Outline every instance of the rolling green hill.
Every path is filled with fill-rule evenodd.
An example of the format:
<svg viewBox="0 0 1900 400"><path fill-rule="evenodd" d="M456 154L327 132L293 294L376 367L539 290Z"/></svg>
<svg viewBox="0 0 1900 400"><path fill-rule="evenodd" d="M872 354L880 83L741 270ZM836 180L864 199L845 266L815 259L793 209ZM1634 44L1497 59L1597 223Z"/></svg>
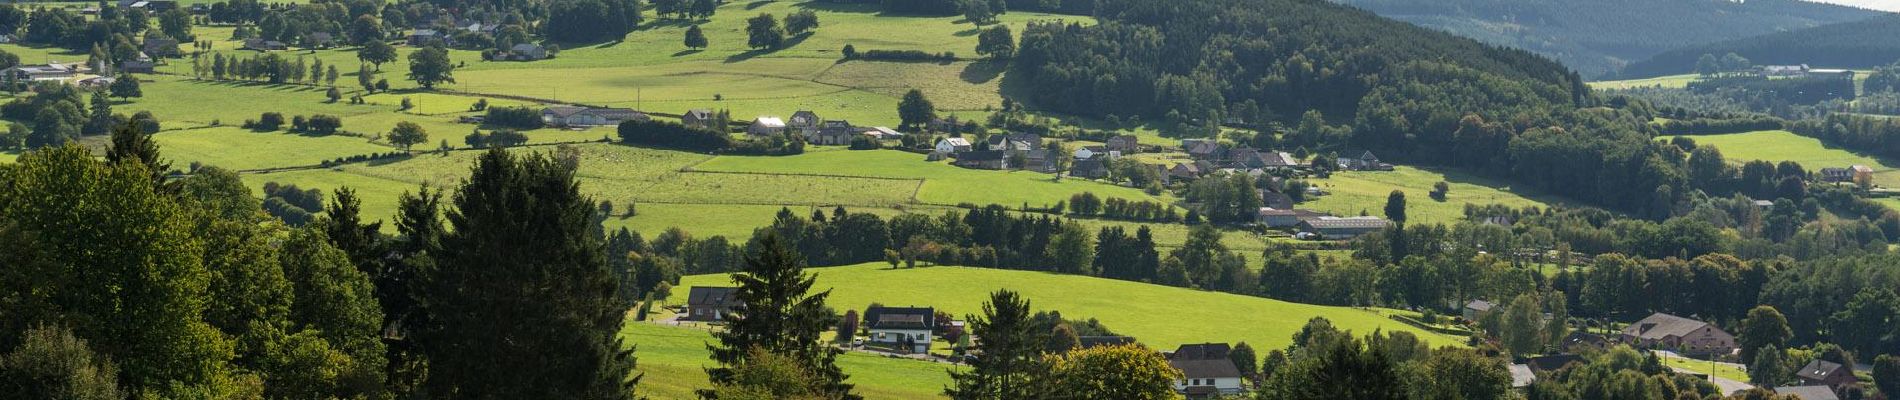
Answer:
<svg viewBox="0 0 1900 400"><path fill-rule="evenodd" d="M1291 336L1313 317L1327 317L1335 326L1365 335L1375 330L1413 332L1433 346L1462 344L1462 338L1430 333L1396 321L1371 310L1292 303L1269 299L1108 279L1038 272L959 267L927 267L912 269L889 269L887 264L877 263L842 267L807 269L819 277L814 290L832 290L828 303L835 309L862 309L873 303L895 306L932 306L959 316L981 313L981 305L992 291L1003 289L1018 291L1038 310L1057 310L1068 318L1096 318L1118 333L1133 336L1148 346L1165 349L1186 343L1246 341L1258 349L1282 348L1290 344ZM731 286L727 274L685 276L680 286Z"/></svg>
<svg viewBox="0 0 1900 400"><path fill-rule="evenodd" d="M637 388L640 394L655 400L680 400L697 399L694 390L711 386L703 368L713 366L706 344L714 340L703 328L662 325L628 321L619 336L628 343L637 346L638 371L645 375ZM857 353L847 353L837 359L837 364L849 377L848 382L856 385L855 392L870 400L938 398L942 389L949 383L948 370L957 367L939 363L888 358Z"/></svg>
<svg viewBox="0 0 1900 400"><path fill-rule="evenodd" d="M1740 163L1752 160L1761 160L1774 162L1795 161L1811 171L1827 167L1846 167L1852 165L1865 165L1874 169L1874 184L1887 187L1900 187L1900 164L1826 145L1818 139L1802 136L1782 130L1730 134L1686 136L1700 146L1713 146L1721 150L1723 157L1732 163ZM1674 137L1666 136L1657 139L1668 140Z"/></svg>
<svg viewBox="0 0 1900 400"><path fill-rule="evenodd" d="M1857 20L1877 15L1872 11L1794 0L1603 0L1581 1L1545 0L1335 0L1342 3L1367 9L1380 15L1496 44L1530 50L1559 60L1589 77L1617 72L1625 64L1681 47Z"/></svg>
<svg viewBox="0 0 1900 400"><path fill-rule="evenodd" d="M1661 53L1627 66L1621 74L1625 77L1648 77L1693 72L1700 55L1709 54L1719 57L1729 53L1735 53L1747 58L1757 65L1784 65L1805 64L1820 68L1843 68L1862 69L1888 65L1900 60L1900 44L1890 38L1900 37L1900 14L1887 14L1879 17L1715 42L1701 45L1684 47Z"/></svg>

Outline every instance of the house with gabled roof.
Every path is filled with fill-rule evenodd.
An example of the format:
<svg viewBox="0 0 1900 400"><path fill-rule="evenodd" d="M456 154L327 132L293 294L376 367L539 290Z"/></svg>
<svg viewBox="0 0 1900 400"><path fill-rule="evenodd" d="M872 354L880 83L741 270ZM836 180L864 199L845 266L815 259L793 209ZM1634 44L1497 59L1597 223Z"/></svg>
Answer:
<svg viewBox="0 0 1900 400"><path fill-rule="evenodd" d="M713 127L715 116L712 110L708 109L690 109L681 115L682 125L693 128L705 130L710 130L724 127Z"/></svg>
<svg viewBox="0 0 1900 400"><path fill-rule="evenodd" d="M1825 360L1815 359L1797 371L1796 376L1802 385L1825 386L1838 389L1843 386L1857 384L1858 380L1851 367Z"/></svg>
<svg viewBox="0 0 1900 400"><path fill-rule="evenodd" d="M1792 386L1790 387L1778 387L1771 390L1776 394L1781 395L1792 396L1801 400L1840 400L1840 398L1833 388L1826 386Z"/></svg>
<svg viewBox="0 0 1900 400"><path fill-rule="evenodd" d="M935 146L935 151L946 154L956 154L971 151L972 147L971 143L965 138L961 137L948 137L938 140Z"/></svg>
<svg viewBox="0 0 1900 400"><path fill-rule="evenodd" d="M1626 343L1644 348L1672 350L1687 355L1726 355L1736 350L1736 340L1734 336L1707 322L1661 313L1655 313L1648 317L1630 324L1621 331Z"/></svg>
<svg viewBox="0 0 1900 400"><path fill-rule="evenodd" d="M1107 157L1098 157L1076 160L1071 166L1068 172L1069 176L1091 179L1098 179L1107 178L1110 174Z"/></svg>
<svg viewBox="0 0 1900 400"><path fill-rule="evenodd" d="M857 129L848 121L842 120L821 121L819 131L809 142L813 144L822 145L849 145L855 136L857 136Z"/></svg>
<svg viewBox="0 0 1900 400"><path fill-rule="evenodd" d="M781 135L787 130L786 125L781 118L771 116L761 116L754 119L752 123L748 125L745 130L748 135L754 137L773 137Z"/></svg>
<svg viewBox="0 0 1900 400"><path fill-rule="evenodd" d="M1369 233L1385 229L1391 223L1383 218L1370 216L1344 217L1321 216L1313 218L1302 219L1295 227L1302 232L1317 234L1326 239L1351 239Z"/></svg>
<svg viewBox="0 0 1900 400"><path fill-rule="evenodd" d="M815 137L819 130L822 119L812 111L808 110L799 110L794 113L786 121L787 129L806 137L807 139L811 139Z"/></svg>
<svg viewBox="0 0 1900 400"><path fill-rule="evenodd" d="M867 309L864 314L865 325L869 334L869 342L912 353L928 353L937 326L934 309L930 307L891 307L875 306Z"/></svg>
<svg viewBox="0 0 1900 400"><path fill-rule="evenodd" d="M1231 347L1224 343L1183 344L1167 356L1170 366L1182 372L1182 378L1174 382L1174 390L1191 399L1209 398L1243 393L1242 375L1230 357Z"/></svg>
<svg viewBox="0 0 1900 400"><path fill-rule="evenodd" d="M738 287L712 287L696 286L690 288L688 299L685 309L687 314L678 319L690 321L723 321L726 314L744 303L737 298Z"/></svg>
<svg viewBox="0 0 1900 400"><path fill-rule="evenodd" d="M1112 150L1121 152L1124 154L1131 154L1138 151L1139 143L1138 137L1134 135L1120 135L1110 138L1105 141L1105 145Z"/></svg>
<svg viewBox="0 0 1900 400"><path fill-rule="evenodd" d="M1007 169L1009 166L1008 155L1006 152L997 150L982 150L980 151L969 151L961 153L955 155L956 159L952 164L960 167L978 169L987 169L996 170Z"/></svg>

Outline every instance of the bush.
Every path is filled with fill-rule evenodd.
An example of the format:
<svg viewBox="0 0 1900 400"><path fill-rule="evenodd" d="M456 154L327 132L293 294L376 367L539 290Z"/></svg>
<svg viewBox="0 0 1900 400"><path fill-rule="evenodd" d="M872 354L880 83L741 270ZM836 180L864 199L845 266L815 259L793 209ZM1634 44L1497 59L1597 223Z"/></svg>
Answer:
<svg viewBox="0 0 1900 400"><path fill-rule="evenodd" d="M916 50L867 50L857 54L856 58L847 56L848 59L856 59L890 61L955 61L955 54L950 52L938 53L932 53Z"/></svg>
<svg viewBox="0 0 1900 400"><path fill-rule="evenodd" d="M335 116L318 114L309 117L305 131L309 133L324 135L334 134L341 128L342 124L340 117Z"/></svg>
<svg viewBox="0 0 1900 400"><path fill-rule="evenodd" d="M260 119L253 121L247 120L243 127L249 129L265 132L274 131L281 129L285 122L285 118L281 113L273 112L266 112L261 114Z"/></svg>

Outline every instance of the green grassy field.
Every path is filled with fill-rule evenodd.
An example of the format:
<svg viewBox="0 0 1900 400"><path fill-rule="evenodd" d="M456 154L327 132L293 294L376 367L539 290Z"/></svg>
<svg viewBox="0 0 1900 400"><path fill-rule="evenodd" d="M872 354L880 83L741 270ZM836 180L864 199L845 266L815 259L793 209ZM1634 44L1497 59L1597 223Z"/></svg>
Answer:
<svg viewBox="0 0 1900 400"><path fill-rule="evenodd" d="M1561 199L1527 190L1519 190L1506 183L1478 177L1455 171L1435 171L1399 165L1394 171L1351 171L1335 173L1330 178L1310 180L1329 194L1300 204L1303 208L1349 216L1359 215L1362 211L1377 216L1382 216L1387 197L1394 190L1405 191L1409 223L1452 223L1463 218L1465 204L1504 204L1512 207L1539 206L1561 203ZM1432 200L1428 195L1435 183L1442 181L1449 182L1450 188L1445 201Z"/></svg>
<svg viewBox="0 0 1900 400"><path fill-rule="evenodd" d="M638 387L639 393L653 399L697 399L693 390L711 387L703 368L714 365L705 346L714 341L707 331L689 327L678 327L629 321L620 335L626 342L636 346L637 370L645 375ZM873 356L860 353L848 353L837 358L837 364L849 377L846 381L856 385L855 392L869 399L911 399L940 397L940 391L950 382L947 372L953 365Z"/></svg>
<svg viewBox="0 0 1900 400"><path fill-rule="evenodd" d="M1698 74L1683 74L1651 78L1624 80L1588 82L1588 85L1596 89L1626 89L1648 87L1681 88L1686 87L1688 83L1699 78Z"/></svg>
<svg viewBox="0 0 1900 400"><path fill-rule="evenodd" d="M192 163L213 165L235 170L247 170L315 165L327 160L356 155L390 152L396 148L370 143L363 138L336 135L320 137L308 137L281 131L271 132L256 132L241 128L228 126L165 131L153 136L163 151L162 156L172 161L175 167L182 168Z"/></svg>
<svg viewBox="0 0 1900 400"><path fill-rule="evenodd" d="M1711 364L1709 361L1686 358L1678 356L1674 356L1663 359L1666 366L1687 370L1742 382L1750 382L1746 371L1736 366L1724 363Z"/></svg>
<svg viewBox="0 0 1900 400"><path fill-rule="evenodd" d="M1102 195L1134 200L1159 201L1139 190L1077 179L1053 180L1050 174L1021 171L1002 172L968 169L951 166L946 162L926 162L923 155L892 150L860 151L827 149L789 157L744 157L722 156L692 167L698 171L712 171L857 176L923 180L922 188L916 197L926 203L952 205L960 203L1018 205L1026 202L1032 206L1051 205L1059 201L1067 201L1072 194L1087 191Z"/></svg>
<svg viewBox="0 0 1900 400"><path fill-rule="evenodd" d="M1152 347L1168 350L1185 343L1245 341L1259 349L1282 348L1290 344L1290 338L1310 317L1325 316L1337 327L1368 335L1375 329L1413 332L1434 346L1460 344L1459 338L1425 332L1367 310L1290 303L1270 299L1106 279L1036 272L957 267L932 267L892 270L886 264L874 263L851 266L808 269L820 278L814 290L832 289L829 305L837 309L862 309L874 302L895 306L932 306L959 316L981 312L981 305L992 291L1005 288L1021 292L1037 310L1056 310L1071 318L1096 318L1118 333L1132 336ZM728 275L693 275L682 280L682 286L731 286Z"/></svg>
<svg viewBox="0 0 1900 400"><path fill-rule="evenodd" d="M1844 149L1829 147L1818 139L1800 136L1788 131L1776 130L1730 134L1687 136L1698 144L1716 146L1729 162L1738 164L1751 160L1762 160L1774 162L1791 161L1799 163L1806 169L1815 170L1826 167L1845 167L1853 165L1865 165L1874 169L1874 182L1877 186L1900 187L1900 162L1887 162L1875 157L1860 154ZM1658 140L1668 140L1674 137L1659 137Z"/></svg>

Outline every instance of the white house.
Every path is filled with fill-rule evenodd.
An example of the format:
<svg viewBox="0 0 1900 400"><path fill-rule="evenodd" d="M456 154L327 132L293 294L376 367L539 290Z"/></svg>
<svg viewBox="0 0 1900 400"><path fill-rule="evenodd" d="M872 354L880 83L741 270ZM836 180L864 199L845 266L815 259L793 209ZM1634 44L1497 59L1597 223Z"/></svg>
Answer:
<svg viewBox="0 0 1900 400"><path fill-rule="evenodd" d="M1076 149L1073 153L1074 158L1078 160L1084 160L1093 158L1100 155L1106 155L1111 158L1119 157L1121 152L1117 150L1112 150L1105 146L1083 146Z"/></svg>
<svg viewBox="0 0 1900 400"><path fill-rule="evenodd" d="M1184 344L1168 355L1169 365L1183 373L1183 378L1174 382L1173 389L1191 399L1209 398L1243 393L1242 376L1234 362L1229 358L1230 346L1224 343L1206 343L1204 344Z"/></svg>
<svg viewBox="0 0 1900 400"><path fill-rule="evenodd" d="M869 335L869 342L913 353L928 353L936 326L934 309L930 307L871 307L864 313L864 319Z"/></svg>
<svg viewBox="0 0 1900 400"><path fill-rule="evenodd" d="M939 140L936 145L935 150L940 153L947 154L957 154L969 151L973 148L967 139L960 137L950 137Z"/></svg>
<svg viewBox="0 0 1900 400"><path fill-rule="evenodd" d="M786 125L779 117L762 116L756 118L746 129L747 134L751 136L768 137L782 135L786 130Z"/></svg>

